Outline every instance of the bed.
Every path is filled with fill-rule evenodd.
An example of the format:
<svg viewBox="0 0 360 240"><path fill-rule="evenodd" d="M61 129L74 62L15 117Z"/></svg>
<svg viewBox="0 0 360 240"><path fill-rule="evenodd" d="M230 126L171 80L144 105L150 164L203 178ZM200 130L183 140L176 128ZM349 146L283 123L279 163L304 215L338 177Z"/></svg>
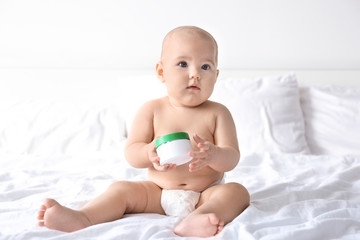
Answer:
<svg viewBox="0 0 360 240"><path fill-rule="evenodd" d="M260 71L228 70L221 73L211 99L222 103L230 109L236 124L241 154L241 160L237 167L225 175L225 182L240 182L250 191L251 204L243 213L226 226L222 232L209 239L293 239L360 239L360 71ZM97 225L72 233L64 233L37 226L37 212L45 197L54 198L67 207L78 208L101 193L115 180L146 180L146 170L130 168L123 155L123 148L131 121L138 107L145 101L166 94L165 88L151 71L39 69L0 69L0 239L180 239L171 231L179 218L152 214L132 214L116 221Z"/></svg>

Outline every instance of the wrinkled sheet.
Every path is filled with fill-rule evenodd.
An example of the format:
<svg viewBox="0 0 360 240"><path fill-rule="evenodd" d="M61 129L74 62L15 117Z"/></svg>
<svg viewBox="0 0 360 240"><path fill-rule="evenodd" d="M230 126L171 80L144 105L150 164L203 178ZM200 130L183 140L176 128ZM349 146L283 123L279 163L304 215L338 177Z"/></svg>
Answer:
<svg viewBox="0 0 360 240"><path fill-rule="evenodd" d="M360 158L348 156L339 157L304 155L282 155L258 154L244 157L234 170L226 174L226 182L234 181L245 185L251 194L251 205L239 216L226 226L220 234L210 239L272 239L276 240L333 239L360 239ZM64 233L37 226L37 211L44 198L49 197L54 198L67 207L78 208L105 190L110 183L123 179L141 180L146 178L146 171L132 168L126 162L122 156L114 156L99 153L86 156L64 156L42 157L37 156L0 154L0 239L142 239L178 239L172 230L179 218L153 214L139 214L125 215L123 219L90 227L73 233Z"/></svg>

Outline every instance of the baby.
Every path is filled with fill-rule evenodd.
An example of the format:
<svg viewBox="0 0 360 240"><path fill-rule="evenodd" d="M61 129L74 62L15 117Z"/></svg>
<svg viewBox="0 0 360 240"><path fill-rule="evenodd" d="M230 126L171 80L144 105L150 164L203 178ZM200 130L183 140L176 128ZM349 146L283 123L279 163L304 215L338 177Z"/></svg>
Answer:
<svg viewBox="0 0 360 240"><path fill-rule="evenodd" d="M175 234L182 236L207 237L216 235L231 221L249 206L249 195L247 190L241 185L237 183L222 183L224 172L232 170L238 163L240 156L234 123L231 115L227 108L220 104L208 100L212 92L219 73L217 68L218 50L216 41L209 33L197 27L189 26L183 26L170 31L163 40L161 59L156 66L156 72L160 80L167 85L168 96L150 101L143 105L136 116L125 147L125 155L128 162L135 168L148 168L148 181L137 182L133 181L121 181L111 184L104 193L88 203L81 210L75 210L64 207L52 199L46 199L39 212L39 225L62 231L71 232L97 224L119 219L126 213L154 213L180 216L181 221L174 228ZM191 137L193 151L188 153L194 159L189 163L181 165L170 164L160 165L158 156L155 149L155 140L160 137L173 132L187 132Z"/></svg>

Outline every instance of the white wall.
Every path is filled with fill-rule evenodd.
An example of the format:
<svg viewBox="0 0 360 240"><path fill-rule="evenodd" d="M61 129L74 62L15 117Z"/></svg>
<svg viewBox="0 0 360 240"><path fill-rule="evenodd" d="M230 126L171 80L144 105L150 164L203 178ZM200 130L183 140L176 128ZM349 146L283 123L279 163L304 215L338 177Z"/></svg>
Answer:
<svg viewBox="0 0 360 240"><path fill-rule="evenodd" d="M360 1L356 0L188 0L177 1L164 0L0 0L0 68L16 68L20 67L33 68L85 68L148 69L153 68L159 57L162 38L171 29L180 25L197 25L204 28L213 34L218 41L220 49L220 67L224 69L238 68L251 69L360 69Z"/></svg>

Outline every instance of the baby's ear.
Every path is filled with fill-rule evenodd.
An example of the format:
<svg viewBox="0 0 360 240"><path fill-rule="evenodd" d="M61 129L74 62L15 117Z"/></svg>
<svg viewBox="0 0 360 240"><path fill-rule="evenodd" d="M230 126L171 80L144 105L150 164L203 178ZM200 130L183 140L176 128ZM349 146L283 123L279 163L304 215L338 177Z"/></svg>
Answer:
<svg viewBox="0 0 360 240"><path fill-rule="evenodd" d="M164 83L165 81L163 77L163 68L162 63L160 60L156 65L156 72L158 77L161 81L162 82Z"/></svg>

